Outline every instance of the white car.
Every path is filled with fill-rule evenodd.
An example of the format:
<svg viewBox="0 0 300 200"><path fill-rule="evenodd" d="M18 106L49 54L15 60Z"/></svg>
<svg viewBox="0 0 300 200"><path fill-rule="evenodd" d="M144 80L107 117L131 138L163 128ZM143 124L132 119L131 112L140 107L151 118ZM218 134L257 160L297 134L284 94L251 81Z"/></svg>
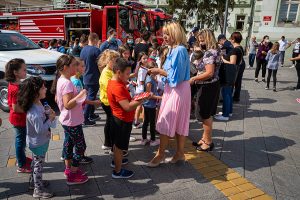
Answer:
<svg viewBox="0 0 300 200"><path fill-rule="evenodd" d="M19 33L14 31L0 30L0 77L4 75L5 71L5 66L8 61L15 58L20 58L24 59L27 67L27 76L39 76L46 81L47 89L51 84L55 78L56 72L56 62L58 58L62 55L61 53L41 48L36 44L32 41L23 35ZM7 99L7 88L8 84L2 77L0 80L0 108L4 111L8 112L9 110Z"/></svg>

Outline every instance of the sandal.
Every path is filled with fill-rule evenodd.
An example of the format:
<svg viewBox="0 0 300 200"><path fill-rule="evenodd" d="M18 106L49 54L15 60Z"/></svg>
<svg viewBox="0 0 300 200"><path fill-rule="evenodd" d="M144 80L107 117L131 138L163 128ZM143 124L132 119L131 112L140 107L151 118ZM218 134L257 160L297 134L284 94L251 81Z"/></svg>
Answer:
<svg viewBox="0 0 300 200"><path fill-rule="evenodd" d="M212 151L214 148L214 143L213 142L209 144L208 144L204 141L202 140L204 143L205 144L209 147L205 149L204 149L200 146L196 147L196 150L201 151L206 151L204 152Z"/></svg>
<svg viewBox="0 0 300 200"><path fill-rule="evenodd" d="M204 143L206 142L202 139L199 140L202 141L202 144L200 144L197 142L192 142L192 145L196 147L199 147Z"/></svg>

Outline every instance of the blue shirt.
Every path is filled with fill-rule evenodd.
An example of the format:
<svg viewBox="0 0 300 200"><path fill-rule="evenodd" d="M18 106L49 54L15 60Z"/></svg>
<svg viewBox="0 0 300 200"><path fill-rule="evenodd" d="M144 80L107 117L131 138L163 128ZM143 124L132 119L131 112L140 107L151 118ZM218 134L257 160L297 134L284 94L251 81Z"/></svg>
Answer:
<svg viewBox="0 0 300 200"><path fill-rule="evenodd" d="M107 49L118 51L119 44L118 40L113 41L115 42L111 42L105 41L101 44L100 49L101 53Z"/></svg>
<svg viewBox="0 0 300 200"><path fill-rule="evenodd" d="M164 70L167 72L166 83L171 87L175 87L179 84L184 81L188 81L190 78L190 65L189 56L187 50L184 46L179 45L175 48L170 50L163 66Z"/></svg>
<svg viewBox="0 0 300 200"><path fill-rule="evenodd" d="M267 67L268 69L277 70L280 64L281 64L279 58L280 60L280 54L279 50L277 54L273 54L270 49L267 54L266 59L268 62Z"/></svg>
<svg viewBox="0 0 300 200"><path fill-rule="evenodd" d="M86 67L85 72L83 76L83 81L84 85L96 85L100 84L98 82L100 77L100 73L97 64L97 59L100 54L100 49L94 46L87 45L81 50L80 57L83 61L84 59L85 67Z"/></svg>
<svg viewBox="0 0 300 200"><path fill-rule="evenodd" d="M77 79L77 78L73 76L73 77L70 78L71 81L76 88L77 92L80 93L80 92L83 88L83 85L80 79Z"/></svg>
<svg viewBox="0 0 300 200"><path fill-rule="evenodd" d="M145 84L146 87L149 82L151 85L151 92L155 95L157 95L157 84L156 80L155 80L150 76L149 75L146 77ZM154 99L149 99L147 100L143 103L144 108L145 107L150 108L155 108L156 106L157 101Z"/></svg>

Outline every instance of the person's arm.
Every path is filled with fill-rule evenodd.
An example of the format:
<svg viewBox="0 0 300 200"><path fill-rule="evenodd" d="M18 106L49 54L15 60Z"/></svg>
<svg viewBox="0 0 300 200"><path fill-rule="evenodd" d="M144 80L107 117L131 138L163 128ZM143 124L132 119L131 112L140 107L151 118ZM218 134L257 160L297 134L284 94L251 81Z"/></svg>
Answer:
<svg viewBox="0 0 300 200"><path fill-rule="evenodd" d="M157 74L167 77L167 72L165 70L158 68L151 68L153 69L149 69L148 72L155 75L159 75Z"/></svg>
<svg viewBox="0 0 300 200"><path fill-rule="evenodd" d="M268 61L270 57L270 50L267 54L266 58L264 59Z"/></svg>
<svg viewBox="0 0 300 200"><path fill-rule="evenodd" d="M109 43L110 42L106 41L102 43L100 47L100 52L102 52L107 49L109 48Z"/></svg>
<svg viewBox="0 0 300 200"><path fill-rule="evenodd" d="M197 81L204 81L211 78L212 76L213 78L215 68L215 64L208 64L206 65L205 66L205 72L199 75L195 76L190 79L190 83L193 84Z"/></svg>
<svg viewBox="0 0 300 200"><path fill-rule="evenodd" d="M236 64L237 59L237 55L231 55L230 57L230 61L225 60L223 56L222 57L223 63L228 64Z"/></svg>
<svg viewBox="0 0 300 200"><path fill-rule="evenodd" d="M77 104L77 99L81 98L82 96L86 95L86 91L85 89L81 91L78 95L74 97L73 93L68 93L64 95L63 96L63 104L66 109L69 110L73 109Z"/></svg>
<svg viewBox="0 0 300 200"><path fill-rule="evenodd" d="M133 101L129 102L128 99L126 99L118 102L122 108L123 109L127 112L133 111L134 110L143 102L141 101Z"/></svg>
<svg viewBox="0 0 300 200"><path fill-rule="evenodd" d="M24 113L23 109L17 104L12 104L12 108L14 112L19 113Z"/></svg>
<svg viewBox="0 0 300 200"><path fill-rule="evenodd" d="M147 92L151 93L152 85L150 82L146 84L146 92ZM157 96L153 94L151 97L151 99L161 100L163 98L161 96Z"/></svg>
<svg viewBox="0 0 300 200"><path fill-rule="evenodd" d="M133 60L135 57L135 52L133 48L132 55Z"/></svg>
<svg viewBox="0 0 300 200"><path fill-rule="evenodd" d="M300 60L300 53L297 57L291 58L290 57L290 61L293 61Z"/></svg>
<svg viewBox="0 0 300 200"><path fill-rule="evenodd" d="M42 120L41 113L35 112L37 111L32 111L32 113L27 113L27 119L30 121L34 128L37 134L43 134L48 132L50 127L52 123L55 119L55 118L52 113L50 114L49 119L48 119L45 121Z"/></svg>
<svg viewBox="0 0 300 200"><path fill-rule="evenodd" d="M93 105L97 107L99 107L101 104L100 100L85 100L85 103L89 105Z"/></svg>

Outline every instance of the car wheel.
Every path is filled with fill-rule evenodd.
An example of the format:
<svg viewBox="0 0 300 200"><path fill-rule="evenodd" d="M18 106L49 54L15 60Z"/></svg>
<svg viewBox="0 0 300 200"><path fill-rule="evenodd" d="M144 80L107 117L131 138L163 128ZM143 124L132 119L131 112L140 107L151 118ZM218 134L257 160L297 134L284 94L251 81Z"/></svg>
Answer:
<svg viewBox="0 0 300 200"><path fill-rule="evenodd" d="M0 109L6 112L9 112L8 99L7 100L8 88L8 82L4 81L5 80L0 80Z"/></svg>

